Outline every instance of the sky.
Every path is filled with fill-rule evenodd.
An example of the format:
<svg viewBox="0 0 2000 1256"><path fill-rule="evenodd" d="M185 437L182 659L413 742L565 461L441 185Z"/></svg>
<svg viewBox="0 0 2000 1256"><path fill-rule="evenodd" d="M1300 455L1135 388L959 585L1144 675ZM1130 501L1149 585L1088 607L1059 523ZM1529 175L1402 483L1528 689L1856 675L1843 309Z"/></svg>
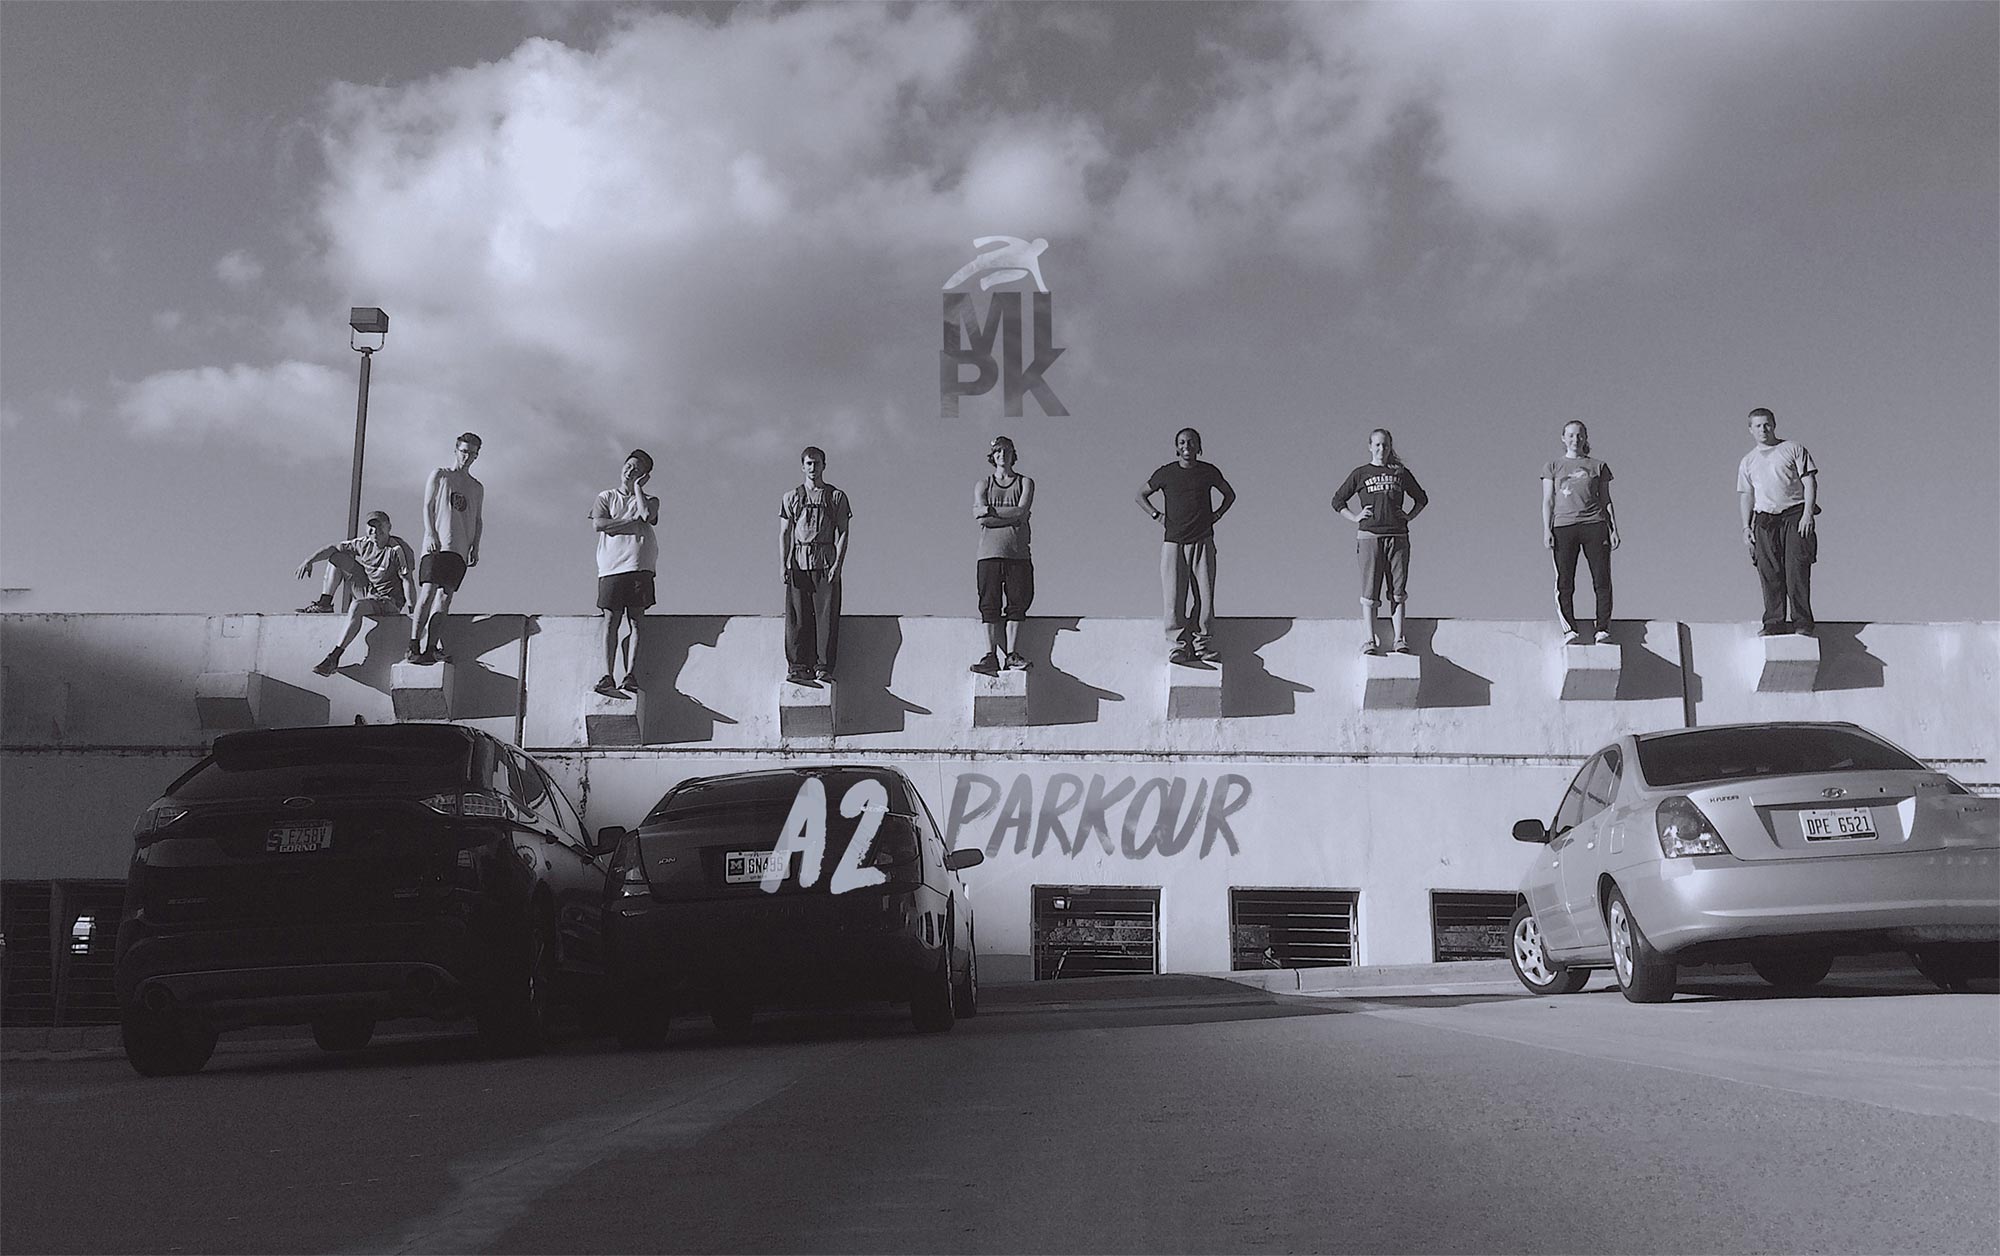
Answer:
<svg viewBox="0 0 2000 1256"><path fill-rule="evenodd" d="M655 455L662 507L660 613L780 613L776 506L814 443L855 511L844 599L848 613L974 616L972 492L992 435L1012 435L1035 481L1036 615L1157 616L1157 526L1131 499L1190 423L1240 497L1217 531L1221 615L1340 617L1356 612L1352 529L1328 501L1383 425L1433 500L1413 529L1411 614L1487 619L1552 617L1538 478L1568 419L1583 419L1614 475L1618 617L1750 621L1760 610L1733 491L1750 408L1765 405L1823 468L1815 608L1822 621L2000 619L2000 5L1973 3L784 5L167 3L0 6L0 578L6 611L276 612L307 600L297 564L345 532L358 367L345 324L350 306L381 306L392 326L372 369L363 502L417 542L424 482L466 429L484 436L485 540L455 611L589 614L596 589L589 507L635 445ZM941 291L984 235L1040 239L1058 357L1044 379L1070 413L1005 415L998 388L940 417Z"/></svg>

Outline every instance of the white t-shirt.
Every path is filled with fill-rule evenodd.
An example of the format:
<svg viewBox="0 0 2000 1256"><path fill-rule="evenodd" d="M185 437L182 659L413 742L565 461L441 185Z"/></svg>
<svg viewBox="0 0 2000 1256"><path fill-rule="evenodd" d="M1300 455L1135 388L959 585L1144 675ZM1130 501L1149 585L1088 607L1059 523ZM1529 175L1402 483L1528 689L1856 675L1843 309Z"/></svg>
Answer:
<svg viewBox="0 0 2000 1256"><path fill-rule="evenodd" d="M1752 492L1754 511L1775 514L1804 502L1803 480L1806 475L1816 475L1817 467L1806 448L1796 441L1784 440L1773 445L1753 447L1739 463L1738 492Z"/></svg>
<svg viewBox="0 0 2000 1256"><path fill-rule="evenodd" d="M478 533L483 505L483 485L468 472L452 468L440 468L437 473L438 491L432 506L430 529L440 548L466 558L472 557L471 547Z"/></svg>
<svg viewBox="0 0 2000 1256"><path fill-rule="evenodd" d="M658 550L654 525L643 522L638 530L627 533L597 532L596 558L599 577L638 571L657 572ZM627 494L618 488L598 493L592 512L592 519L625 520L645 520L648 513L644 492Z"/></svg>

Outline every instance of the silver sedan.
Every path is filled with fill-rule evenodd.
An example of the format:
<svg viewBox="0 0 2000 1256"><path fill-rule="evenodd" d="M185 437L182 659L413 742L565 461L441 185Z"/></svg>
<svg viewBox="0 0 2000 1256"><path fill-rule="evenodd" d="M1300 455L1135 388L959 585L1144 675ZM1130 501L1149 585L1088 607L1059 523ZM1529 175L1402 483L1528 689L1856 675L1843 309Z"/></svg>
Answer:
<svg viewBox="0 0 2000 1256"><path fill-rule="evenodd" d="M1627 1000L1669 1001L1682 966L1748 962L1767 981L1782 988L1808 988L1825 976L1835 955L1902 950L1941 988L1956 990L2000 970L2000 800L1982 797L1858 725L1792 722L1675 730L1626 736L1589 758L1565 792L1551 821L1521 820L1512 835L1543 847L1525 878L1510 937L1510 958L1522 983L1537 994L1578 991L1592 969L1611 968Z"/></svg>

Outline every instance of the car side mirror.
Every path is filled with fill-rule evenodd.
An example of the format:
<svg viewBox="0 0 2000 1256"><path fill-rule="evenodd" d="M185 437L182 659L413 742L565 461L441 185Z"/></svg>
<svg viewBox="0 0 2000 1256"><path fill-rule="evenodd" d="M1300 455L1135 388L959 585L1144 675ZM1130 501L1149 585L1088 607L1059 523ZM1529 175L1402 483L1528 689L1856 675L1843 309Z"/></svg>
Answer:
<svg viewBox="0 0 2000 1256"><path fill-rule="evenodd" d="M945 858L946 869L957 871L972 867L984 862L985 857L982 850L975 848L962 848L949 851Z"/></svg>
<svg viewBox="0 0 2000 1256"><path fill-rule="evenodd" d="M599 828L589 850L592 855L604 855L614 852L629 835L629 830L621 826L612 825Z"/></svg>
<svg viewBox="0 0 2000 1256"><path fill-rule="evenodd" d="M1515 823L1512 830L1513 838L1518 841L1545 844L1551 840L1551 836L1543 822L1538 819L1523 819Z"/></svg>

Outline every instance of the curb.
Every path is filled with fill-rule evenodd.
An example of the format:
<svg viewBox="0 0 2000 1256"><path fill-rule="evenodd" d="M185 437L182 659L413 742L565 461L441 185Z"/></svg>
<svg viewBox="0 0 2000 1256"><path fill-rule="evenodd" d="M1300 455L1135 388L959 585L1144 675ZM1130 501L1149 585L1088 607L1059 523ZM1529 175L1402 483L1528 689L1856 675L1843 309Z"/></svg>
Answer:
<svg viewBox="0 0 2000 1256"><path fill-rule="evenodd" d="M1415 987L1475 985L1518 985L1507 960L1478 960L1422 964L1239 971L1209 975L1280 994L1297 993L1315 994Z"/></svg>

